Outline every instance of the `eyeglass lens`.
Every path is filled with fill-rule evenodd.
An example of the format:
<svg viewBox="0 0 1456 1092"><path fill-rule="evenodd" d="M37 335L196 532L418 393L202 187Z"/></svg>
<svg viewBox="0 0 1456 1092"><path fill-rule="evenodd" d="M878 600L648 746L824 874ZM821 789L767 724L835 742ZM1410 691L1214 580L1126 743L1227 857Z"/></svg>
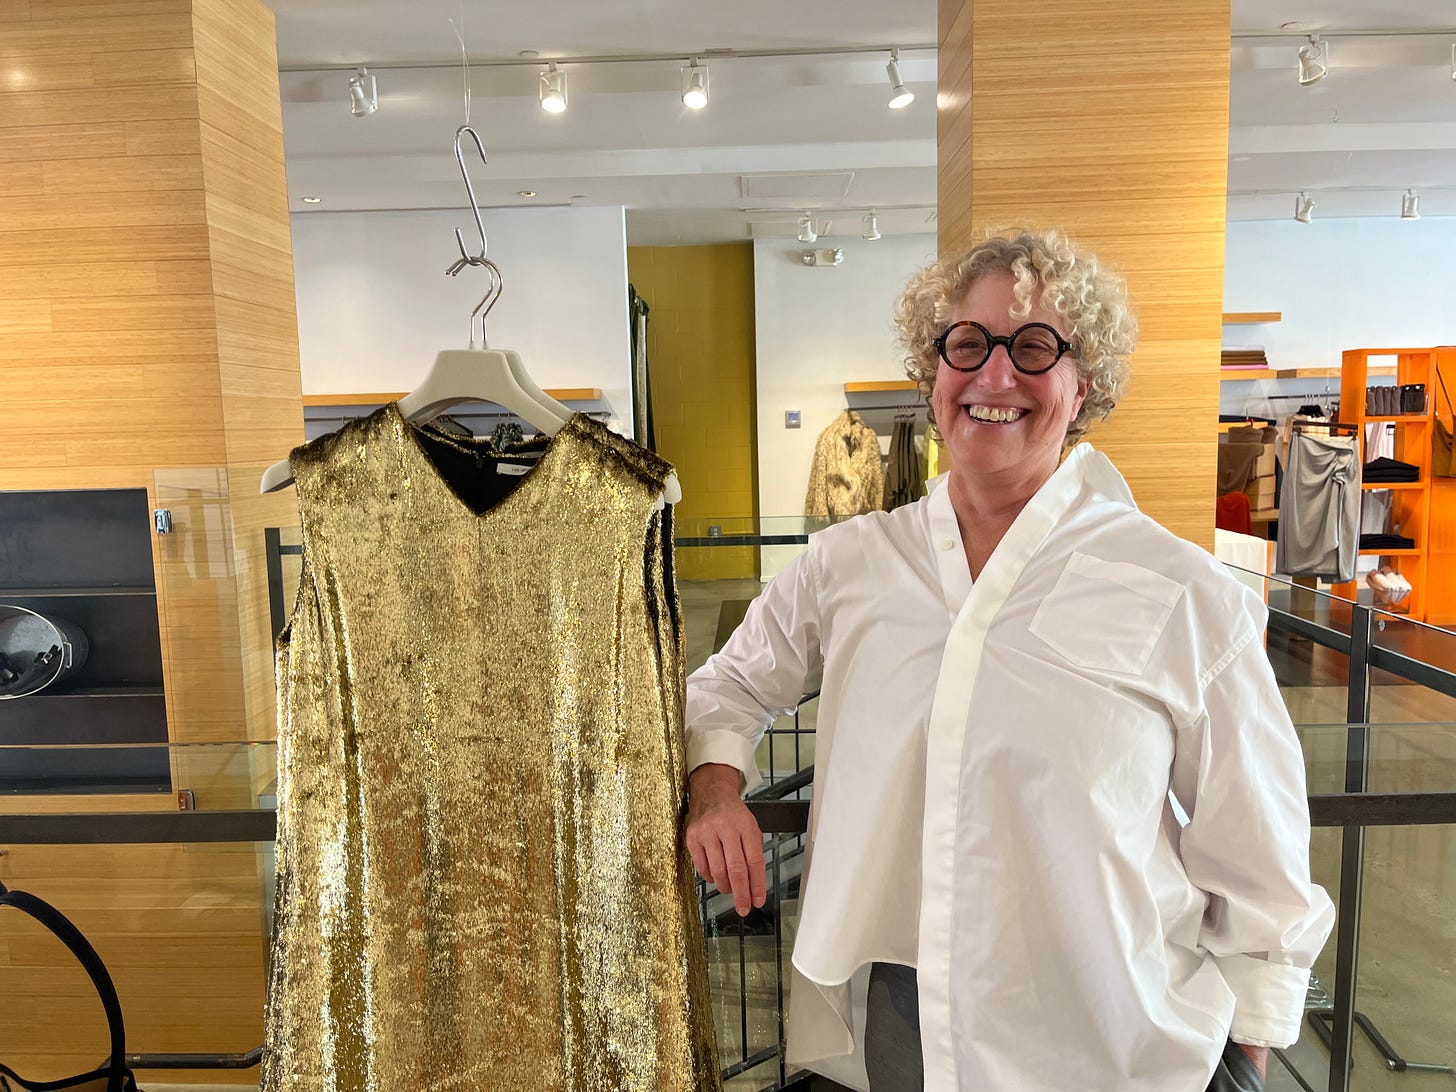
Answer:
<svg viewBox="0 0 1456 1092"><path fill-rule="evenodd" d="M1010 350L1013 364L1022 371L1039 372L1050 368L1060 356L1060 349L1053 333L1045 327L1030 325L1021 328L1013 334ZM990 356L990 346L986 332L974 325L956 327L946 336L944 352L947 361L954 367L968 370L980 367Z"/></svg>

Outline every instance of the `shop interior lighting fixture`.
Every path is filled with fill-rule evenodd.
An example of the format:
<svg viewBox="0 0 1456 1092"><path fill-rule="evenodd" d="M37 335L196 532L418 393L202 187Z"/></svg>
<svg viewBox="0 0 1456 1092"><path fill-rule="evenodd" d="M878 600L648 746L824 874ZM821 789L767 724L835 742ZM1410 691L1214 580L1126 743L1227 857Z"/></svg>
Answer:
<svg viewBox="0 0 1456 1092"><path fill-rule="evenodd" d="M1298 64L1298 81L1301 86L1309 86L1323 79L1327 75L1329 59L1329 42L1311 35L1306 43L1300 47L1297 54Z"/></svg>
<svg viewBox="0 0 1456 1092"><path fill-rule="evenodd" d="M1451 49L1451 70L1450 75L1452 80L1456 82L1456 43L1453 43Z"/></svg>
<svg viewBox="0 0 1456 1092"><path fill-rule="evenodd" d="M709 103L709 73L707 67L700 64L695 57L690 65L681 69L682 90L681 99L686 107L693 110L703 110Z"/></svg>
<svg viewBox="0 0 1456 1092"><path fill-rule="evenodd" d="M306 204L316 204L321 203L322 198L318 196L302 196L301 201Z"/></svg>
<svg viewBox="0 0 1456 1092"><path fill-rule="evenodd" d="M797 238L800 243L814 243L818 237L817 233L814 229L812 218L807 211L799 220L799 229Z"/></svg>
<svg viewBox="0 0 1456 1092"><path fill-rule="evenodd" d="M1401 220L1420 220L1419 201L1419 195L1412 189L1408 189L1402 198L1401 207Z"/></svg>
<svg viewBox="0 0 1456 1092"><path fill-rule="evenodd" d="M543 110L553 113L561 113L566 110L568 99L567 74L557 68L556 63L551 62L547 71L540 75L540 105Z"/></svg>
<svg viewBox="0 0 1456 1092"><path fill-rule="evenodd" d="M872 210L867 215L864 220L866 227L863 238L868 241L876 241L882 238L878 226L876 213Z"/></svg>
<svg viewBox="0 0 1456 1092"><path fill-rule="evenodd" d="M898 49L891 49L890 54L891 58L887 66L887 73L891 87L891 96L888 102L889 109L903 109L914 101L914 94L906 88L901 77L898 62Z"/></svg>
<svg viewBox="0 0 1456 1092"><path fill-rule="evenodd" d="M1306 192L1301 192L1297 197L1294 218L1298 222L1306 224L1312 222L1312 212L1316 204Z"/></svg>
<svg viewBox="0 0 1456 1092"><path fill-rule="evenodd" d="M376 112L378 107L377 86L376 77L368 73L366 66L359 66L354 74L349 79L348 83L351 113L356 117L366 117Z"/></svg>

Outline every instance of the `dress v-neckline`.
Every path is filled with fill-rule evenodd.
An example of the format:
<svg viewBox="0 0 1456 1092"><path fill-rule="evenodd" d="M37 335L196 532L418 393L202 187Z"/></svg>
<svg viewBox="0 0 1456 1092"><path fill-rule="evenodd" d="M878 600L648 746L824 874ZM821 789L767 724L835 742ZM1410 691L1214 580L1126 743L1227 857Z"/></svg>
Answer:
<svg viewBox="0 0 1456 1092"><path fill-rule="evenodd" d="M535 487L531 484L539 477L547 462L553 459L559 441L569 433L578 433L580 413L573 413L557 432L549 437L540 457L499 500L483 509L477 509L466 500L436 462L419 435L419 430L404 417L397 402L389 402L385 408L402 432L405 446L410 449L434 481L448 497L452 505L476 521L483 521L513 502L521 493L530 491Z"/></svg>

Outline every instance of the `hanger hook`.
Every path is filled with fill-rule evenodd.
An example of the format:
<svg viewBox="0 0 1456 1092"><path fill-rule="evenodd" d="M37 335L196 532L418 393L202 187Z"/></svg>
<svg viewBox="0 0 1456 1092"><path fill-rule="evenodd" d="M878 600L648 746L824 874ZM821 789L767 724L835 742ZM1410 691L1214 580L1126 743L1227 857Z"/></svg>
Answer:
<svg viewBox="0 0 1456 1092"><path fill-rule="evenodd" d="M480 264L486 260L487 238L477 200L465 161L461 140L462 136L469 134L483 163L488 162L480 136L470 125L461 125L457 130L454 144L456 157L464 183L480 241L479 253L474 255L467 251L460 228L454 229L461 258L447 271L453 276L467 264L474 265Z"/></svg>
<svg viewBox="0 0 1456 1092"><path fill-rule="evenodd" d="M487 293L471 312L471 347L475 347L475 317L479 314L479 344L482 349L488 346L486 335L486 319L503 292L503 276L494 262L488 259L480 259L476 264L485 267L491 278L491 282Z"/></svg>

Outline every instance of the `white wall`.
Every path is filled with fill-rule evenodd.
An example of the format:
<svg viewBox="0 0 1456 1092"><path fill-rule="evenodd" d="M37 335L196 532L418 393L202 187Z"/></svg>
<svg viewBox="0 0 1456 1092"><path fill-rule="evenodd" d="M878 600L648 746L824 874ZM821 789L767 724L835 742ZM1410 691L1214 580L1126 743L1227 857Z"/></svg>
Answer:
<svg viewBox="0 0 1456 1092"><path fill-rule="evenodd" d="M1225 343L1245 342L1264 345L1272 367L1339 367L1342 351L1351 348L1422 346L1456 343L1456 218L1428 218L1407 223L1393 216L1376 219L1316 219L1309 225L1289 220L1228 223L1226 237L1224 311L1282 311L1279 324L1224 328Z"/></svg>
<svg viewBox="0 0 1456 1092"><path fill-rule="evenodd" d="M775 240L754 243L759 483L761 516L802 516L814 445L822 429L846 407L845 382L905 379L891 318L892 308L910 275L935 258L935 235L886 236L875 243L853 238L821 238L813 247L842 248L845 261L838 267L806 268L800 259L806 245ZM800 410L802 424L798 430L785 429L785 410ZM764 550L765 577L778 569L771 550Z"/></svg>
<svg viewBox="0 0 1456 1092"><path fill-rule="evenodd" d="M439 350L468 345L470 311L485 293L484 271L468 268L452 279L443 271L459 254L452 230L460 226L468 247L475 228L468 211L295 213L292 222L303 392L309 394L406 391L417 385ZM624 211L618 207L487 210L483 216L489 242L488 256L502 268L505 292L487 322L490 345L519 351L533 377L543 388L600 387L625 434L631 435L630 364Z"/></svg>

